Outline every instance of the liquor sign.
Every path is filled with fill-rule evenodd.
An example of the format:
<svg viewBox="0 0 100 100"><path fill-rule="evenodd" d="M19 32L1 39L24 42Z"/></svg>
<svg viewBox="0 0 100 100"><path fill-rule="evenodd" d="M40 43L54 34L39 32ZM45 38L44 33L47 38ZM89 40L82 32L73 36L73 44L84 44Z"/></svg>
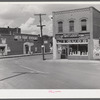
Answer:
<svg viewBox="0 0 100 100"><path fill-rule="evenodd" d="M90 38L90 34L80 33L82 34L78 33L68 33L66 34L56 34L55 37L56 39L60 39L71 38L78 38L85 37Z"/></svg>
<svg viewBox="0 0 100 100"><path fill-rule="evenodd" d="M93 55L94 59L100 59L100 51L99 40L93 40L94 44L94 46Z"/></svg>
<svg viewBox="0 0 100 100"><path fill-rule="evenodd" d="M100 48L96 49L93 50L93 55L94 59L100 59Z"/></svg>
<svg viewBox="0 0 100 100"><path fill-rule="evenodd" d="M63 38L70 37L78 37L78 34L74 33L76 34L72 33L68 33L70 34L63 34Z"/></svg>
<svg viewBox="0 0 100 100"><path fill-rule="evenodd" d="M27 36L23 35L16 35L15 34L14 39L19 40L33 40L31 41L36 40L38 40L38 37L34 36L29 36L25 35Z"/></svg>
<svg viewBox="0 0 100 100"><path fill-rule="evenodd" d="M88 39L68 39L66 40L57 40L57 43L88 43Z"/></svg>

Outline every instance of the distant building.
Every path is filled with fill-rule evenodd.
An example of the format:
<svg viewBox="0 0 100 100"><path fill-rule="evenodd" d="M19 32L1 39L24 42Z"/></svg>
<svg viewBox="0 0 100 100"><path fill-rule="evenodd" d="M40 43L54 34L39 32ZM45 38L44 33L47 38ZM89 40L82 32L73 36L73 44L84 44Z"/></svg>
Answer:
<svg viewBox="0 0 100 100"><path fill-rule="evenodd" d="M21 29L19 28L0 28L0 55L12 55L27 54L31 54L29 55L36 53L40 53L42 52L41 49L42 51L41 46L41 39L40 35L23 34L21 34ZM51 38L47 37L49 38L45 38L45 35L44 38L44 47L45 47L44 51L45 53L50 52Z"/></svg>
<svg viewBox="0 0 100 100"><path fill-rule="evenodd" d="M53 58L56 59L94 59L94 56L96 56L96 53L93 51L96 50L99 48L100 29L100 11L99 11L93 7L87 7L89 8L84 8L71 10L61 11L53 12ZM98 54L98 55L100 59L100 51Z"/></svg>
<svg viewBox="0 0 100 100"><path fill-rule="evenodd" d="M8 35L21 34L21 29L19 28L10 28L8 25L8 28L0 28L0 34L7 35Z"/></svg>

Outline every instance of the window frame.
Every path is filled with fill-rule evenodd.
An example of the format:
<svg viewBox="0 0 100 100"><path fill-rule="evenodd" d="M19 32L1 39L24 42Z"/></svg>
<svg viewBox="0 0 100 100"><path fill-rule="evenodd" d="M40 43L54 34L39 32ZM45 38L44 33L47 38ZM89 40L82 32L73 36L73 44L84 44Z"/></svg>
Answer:
<svg viewBox="0 0 100 100"><path fill-rule="evenodd" d="M62 33L63 31L63 21L61 20L57 22L58 26L58 33ZM60 24L59 25L59 23L60 23Z"/></svg>
<svg viewBox="0 0 100 100"><path fill-rule="evenodd" d="M69 32L74 32L74 28L75 22L74 20L69 20L69 27ZM73 26L72 23L70 23L71 22L73 22Z"/></svg>
<svg viewBox="0 0 100 100"><path fill-rule="evenodd" d="M81 31L87 31L87 18L83 18L79 21L81 21ZM82 21L84 21L85 19L85 22L82 23ZM85 24L84 25L84 23L85 23ZM82 24L83 24L83 25L82 26Z"/></svg>

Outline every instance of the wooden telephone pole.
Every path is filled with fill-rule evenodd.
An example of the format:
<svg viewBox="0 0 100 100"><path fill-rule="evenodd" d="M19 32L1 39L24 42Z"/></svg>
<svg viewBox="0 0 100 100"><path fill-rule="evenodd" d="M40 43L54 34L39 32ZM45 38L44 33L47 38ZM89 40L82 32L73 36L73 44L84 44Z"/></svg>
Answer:
<svg viewBox="0 0 100 100"><path fill-rule="evenodd" d="M34 14L35 16L39 16L40 20L40 25L37 25L37 27L40 27L41 35L41 44L42 52L43 60L45 60L44 53L44 44L43 35L43 31L42 31L44 26L46 25L42 25L42 16L47 14Z"/></svg>

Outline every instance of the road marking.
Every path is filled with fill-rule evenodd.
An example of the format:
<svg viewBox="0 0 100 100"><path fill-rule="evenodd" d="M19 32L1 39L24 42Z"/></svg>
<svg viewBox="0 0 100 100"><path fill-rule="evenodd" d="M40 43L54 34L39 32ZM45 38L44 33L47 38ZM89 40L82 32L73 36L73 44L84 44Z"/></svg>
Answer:
<svg viewBox="0 0 100 100"><path fill-rule="evenodd" d="M14 62L17 64L21 67L27 69L31 71L34 71L39 73L48 74L48 72L45 72L41 71L31 68L25 66L21 64L21 65L18 64L18 61Z"/></svg>
<svg viewBox="0 0 100 100"><path fill-rule="evenodd" d="M19 74L9 76L4 78L0 79L0 81L3 81L14 77L19 76L27 73L17 73Z"/></svg>

